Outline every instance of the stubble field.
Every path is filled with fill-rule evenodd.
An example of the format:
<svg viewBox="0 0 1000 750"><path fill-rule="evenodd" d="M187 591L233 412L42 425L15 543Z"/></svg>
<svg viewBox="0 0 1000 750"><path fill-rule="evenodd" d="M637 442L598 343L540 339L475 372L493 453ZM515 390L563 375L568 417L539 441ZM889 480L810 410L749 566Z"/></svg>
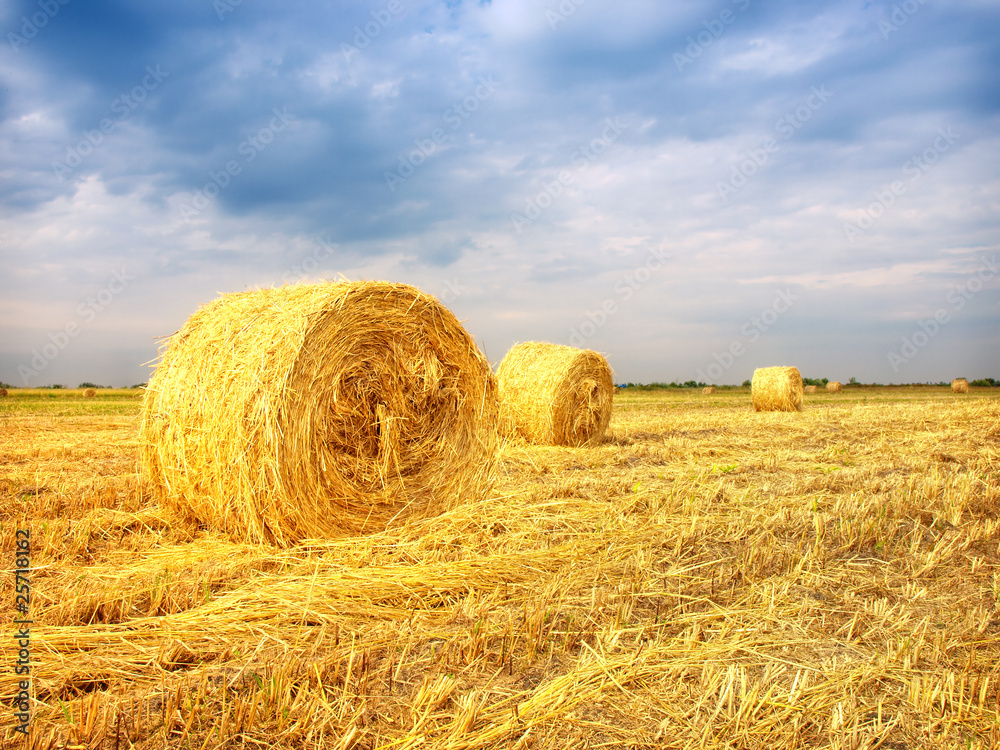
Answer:
<svg viewBox="0 0 1000 750"><path fill-rule="evenodd" d="M290 549L242 545L157 507L137 466L140 399L137 391L102 391L90 400L73 391L0 398L0 532L5 570L0 587L2 638L14 643L15 531L31 530L31 747L516 748L995 748L1000 740L1000 393L982 388L964 396L930 387L855 389L807 396L802 414L755 414L747 390L619 393L607 442L587 449L506 446L498 483L491 497L372 536L310 542ZM15 731L16 649L4 647L0 727L5 747L24 742Z"/></svg>

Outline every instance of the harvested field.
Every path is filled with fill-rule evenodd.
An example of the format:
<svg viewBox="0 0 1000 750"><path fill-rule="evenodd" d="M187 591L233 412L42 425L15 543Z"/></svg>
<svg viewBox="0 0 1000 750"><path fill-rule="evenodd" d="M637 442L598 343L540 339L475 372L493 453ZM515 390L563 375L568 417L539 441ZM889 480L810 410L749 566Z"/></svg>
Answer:
<svg viewBox="0 0 1000 750"><path fill-rule="evenodd" d="M103 390L100 399L17 391L0 403L0 489L3 559L14 561L15 528L31 529L33 747L518 748L1000 748L1000 393L983 388L957 400L948 388L860 388L814 396L805 412L753 412L747 388L723 389L707 400L697 390L618 392L607 437L600 445L573 448L511 444L502 457L502 477L491 497L367 536L306 541L288 549L232 542L227 536L156 505L148 482L138 471L141 392ZM12 744L17 678L9 666L0 673L0 732ZM0 583L3 601L15 601L10 568ZM15 632L11 606L3 610L5 636Z"/></svg>

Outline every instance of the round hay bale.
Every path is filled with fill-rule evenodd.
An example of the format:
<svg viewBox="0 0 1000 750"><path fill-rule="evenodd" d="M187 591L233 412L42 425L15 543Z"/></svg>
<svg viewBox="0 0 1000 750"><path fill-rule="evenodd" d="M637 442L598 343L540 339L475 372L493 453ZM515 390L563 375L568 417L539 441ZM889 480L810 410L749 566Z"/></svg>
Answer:
<svg viewBox="0 0 1000 750"><path fill-rule="evenodd" d="M497 376L500 397L503 432L508 436L519 434L531 443L573 446L599 442L604 435L611 416L614 386L612 370L604 357L594 351L542 342L523 342L512 347L499 365Z"/></svg>
<svg viewBox="0 0 1000 750"><path fill-rule="evenodd" d="M807 385L803 387L805 393L813 394L818 392L819 390L818 386L814 385Z"/></svg>
<svg viewBox="0 0 1000 750"><path fill-rule="evenodd" d="M411 286L384 282L341 282L315 285L305 284L226 295L199 309L167 343L145 393L141 431L143 463L161 502L241 541L290 544L302 539L378 531L411 514L439 512L461 499L482 496L494 479L499 441L497 387L490 365L454 315L434 298Z"/></svg>
<svg viewBox="0 0 1000 750"><path fill-rule="evenodd" d="M826 386L826 390L829 392L843 392L843 386L841 382L837 381L829 381Z"/></svg>
<svg viewBox="0 0 1000 750"><path fill-rule="evenodd" d="M754 371L751 386L751 395L754 411L802 411L803 383L797 367L775 367L759 368Z"/></svg>
<svg viewBox="0 0 1000 750"><path fill-rule="evenodd" d="M4 398L8 396L8 392L6 388L0 388L0 398Z"/></svg>
<svg viewBox="0 0 1000 750"><path fill-rule="evenodd" d="M969 393L969 386L967 380L964 378L959 378L953 380L951 384L952 392L955 393Z"/></svg>
<svg viewBox="0 0 1000 750"><path fill-rule="evenodd" d="M716 388L713 386L707 386L702 389L702 393L706 395L708 395L716 393Z"/></svg>
<svg viewBox="0 0 1000 750"><path fill-rule="evenodd" d="M91 398L96 397L97 393L95 389L91 388L88 388L84 390L83 396L86 398Z"/></svg>

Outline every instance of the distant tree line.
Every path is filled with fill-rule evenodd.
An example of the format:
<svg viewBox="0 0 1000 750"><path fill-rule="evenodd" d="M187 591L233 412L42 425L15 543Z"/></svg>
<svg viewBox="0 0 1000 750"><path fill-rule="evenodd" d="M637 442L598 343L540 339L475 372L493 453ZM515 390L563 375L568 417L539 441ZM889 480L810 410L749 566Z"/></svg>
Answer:
<svg viewBox="0 0 1000 750"><path fill-rule="evenodd" d="M657 382L646 384L630 382L616 385L619 388L633 388L643 390L660 390L669 389L698 388L705 387L707 383L697 382L693 380L682 383L673 382L669 383Z"/></svg>
<svg viewBox="0 0 1000 750"><path fill-rule="evenodd" d="M666 383L656 382L646 384L629 382L617 384L617 388L632 388L642 390L655 390L697 388L704 388L708 383L692 380L681 383L675 382ZM968 381L970 386L979 387L1000 387L1000 380L988 377ZM803 385L813 385L823 388L830 382L828 378L803 378ZM886 385L881 383L859 383L855 377L851 377L844 387L878 387ZM937 383L928 382L924 383L898 384L891 383L887 385L938 386L949 387L952 381L942 381ZM742 382L742 387L750 387L752 381L748 379ZM718 388L728 388L733 386L719 385Z"/></svg>
<svg viewBox="0 0 1000 750"><path fill-rule="evenodd" d="M100 385L90 382L82 382L77 389L85 389L89 388L98 389L114 389L116 386ZM48 384L50 385L34 386L38 389L52 389L50 390L66 389L66 386L62 384ZM4 388L10 390L18 387L1 381L0 381L0 388ZM131 389L145 388L148 384L144 382L127 387Z"/></svg>
<svg viewBox="0 0 1000 750"><path fill-rule="evenodd" d="M1000 387L1000 381L993 378L984 378L971 381L968 383L972 386L981 387Z"/></svg>

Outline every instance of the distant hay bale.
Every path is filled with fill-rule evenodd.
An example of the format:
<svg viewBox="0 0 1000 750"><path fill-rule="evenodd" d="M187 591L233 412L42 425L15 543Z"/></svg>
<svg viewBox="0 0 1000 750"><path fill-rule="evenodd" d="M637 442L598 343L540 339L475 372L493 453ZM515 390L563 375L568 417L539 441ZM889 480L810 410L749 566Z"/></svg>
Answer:
<svg viewBox="0 0 1000 750"><path fill-rule="evenodd" d="M806 385L804 388L804 392L810 394L817 393L819 390L818 386L814 385Z"/></svg>
<svg viewBox="0 0 1000 750"><path fill-rule="evenodd" d="M951 384L952 392L955 393L969 393L969 386L967 380L964 378L959 378L953 380Z"/></svg>
<svg viewBox="0 0 1000 750"><path fill-rule="evenodd" d="M8 392L6 388L0 388L0 398L4 398L8 396Z"/></svg>
<svg viewBox="0 0 1000 750"><path fill-rule="evenodd" d="M759 368L754 371L751 386L751 394L752 404L755 411L802 411L803 383L797 367L775 367Z"/></svg>
<svg viewBox="0 0 1000 750"><path fill-rule="evenodd" d="M506 435L520 434L531 443L574 446L598 442L603 437L611 416L614 386L612 370L604 357L594 351L542 342L524 342L512 347L500 364L497 373L503 430Z"/></svg>
<svg viewBox="0 0 1000 750"><path fill-rule="evenodd" d="M713 386L707 386L702 389L702 393L706 395L708 395L716 393L716 388Z"/></svg>
<svg viewBox="0 0 1000 750"><path fill-rule="evenodd" d="M826 386L826 390L829 392L843 392L843 386L841 382L837 381L829 381Z"/></svg>
<svg viewBox="0 0 1000 750"><path fill-rule="evenodd" d="M490 365L454 315L436 299L411 286L382 282L340 282L315 285L305 284L225 295L196 311L162 349L160 363L144 394L141 434L143 463L159 501L241 541L290 544L302 539L377 531L408 515L433 513L484 493L494 478L499 440L497 386Z"/></svg>
<svg viewBox="0 0 1000 750"><path fill-rule="evenodd" d="M88 388L84 390L83 396L86 398L94 398L97 394L96 390L92 388Z"/></svg>

